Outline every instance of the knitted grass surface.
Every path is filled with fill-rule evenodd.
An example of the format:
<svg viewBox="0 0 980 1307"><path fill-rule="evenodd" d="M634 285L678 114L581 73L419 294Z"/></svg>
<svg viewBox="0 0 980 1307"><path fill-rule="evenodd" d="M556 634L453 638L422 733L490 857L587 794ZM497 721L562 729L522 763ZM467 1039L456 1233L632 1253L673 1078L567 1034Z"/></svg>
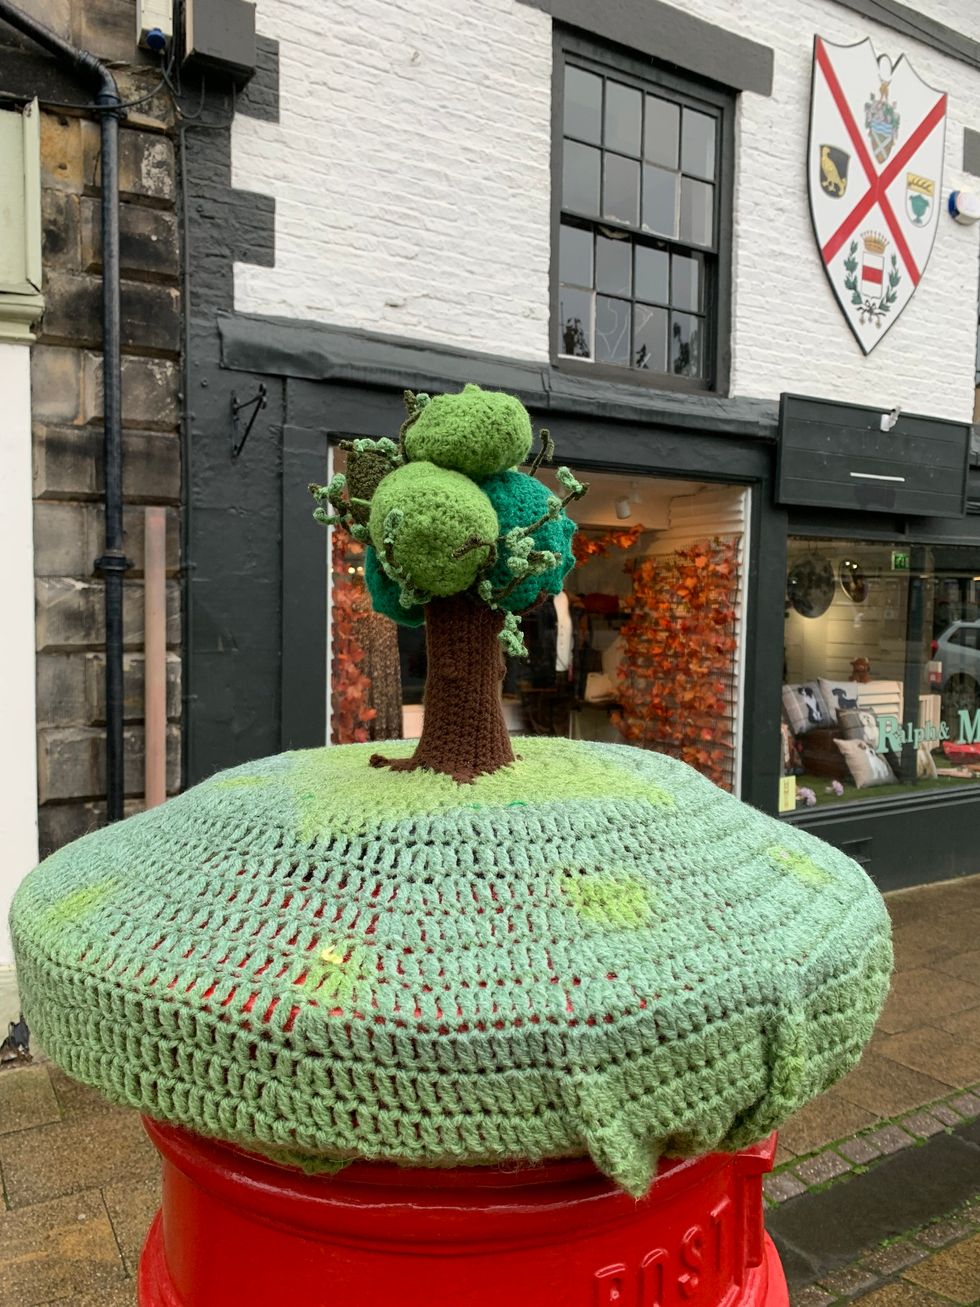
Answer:
<svg viewBox="0 0 980 1307"><path fill-rule="evenodd" d="M223 773L154 810L77 841L40 864L18 890L11 918L24 1011L43 1048L73 1076L155 1117L313 1167L358 1157L442 1166L591 1154L598 1166L635 1195L647 1189L659 1157L738 1148L762 1138L856 1062L886 995L892 951L884 903L862 870L840 852L731 798L682 763L628 747L526 738L514 765L462 787L441 774L379 772L367 765L373 744L284 754Z"/></svg>

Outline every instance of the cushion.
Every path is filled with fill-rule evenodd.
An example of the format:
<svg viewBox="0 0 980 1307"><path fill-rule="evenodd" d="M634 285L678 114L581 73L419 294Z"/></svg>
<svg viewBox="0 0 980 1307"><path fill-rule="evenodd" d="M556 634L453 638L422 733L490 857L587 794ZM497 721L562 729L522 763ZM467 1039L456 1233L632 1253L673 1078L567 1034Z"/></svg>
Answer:
<svg viewBox="0 0 980 1307"><path fill-rule="evenodd" d="M877 751L879 733L878 718L874 710L858 708L859 709L843 709L838 714L838 729L842 739L862 739Z"/></svg>
<svg viewBox="0 0 980 1307"><path fill-rule="evenodd" d="M863 740L837 739L834 743L843 755L856 788L867 788L896 782L896 776L883 757Z"/></svg>
<svg viewBox="0 0 980 1307"><path fill-rule="evenodd" d="M849 780L849 771L845 760L836 747L837 733L838 729L835 725L821 728L815 728L798 739L804 773L844 781Z"/></svg>
<svg viewBox="0 0 980 1307"><path fill-rule="evenodd" d="M428 771L399 772L371 767L371 743L297 751L239 765L160 805L64 846L24 878L10 916L25 1016L44 1051L74 1077L151 1116L315 1170L356 1158L448 1167L584 1155L634 1195L647 1191L660 1155L695 1156L756 1143L857 1063L887 993L891 962L889 916L863 868L834 847L736 800L683 762L640 748L529 736L514 763L465 785ZM392 756L410 757L414 743L391 744Z"/></svg>
<svg viewBox="0 0 980 1307"><path fill-rule="evenodd" d="M794 734L801 735L817 727L825 727L833 722L833 718L816 681L783 685L782 700L785 713Z"/></svg>
<svg viewBox="0 0 980 1307"><path fill-rule="evenodd" d="M843 709L856 709L859 704L859 694L861 687L859 683L851 681L833 681L823 678L819 678L818 685L830 712L832 720L836 722L838 713Z"/></svg>

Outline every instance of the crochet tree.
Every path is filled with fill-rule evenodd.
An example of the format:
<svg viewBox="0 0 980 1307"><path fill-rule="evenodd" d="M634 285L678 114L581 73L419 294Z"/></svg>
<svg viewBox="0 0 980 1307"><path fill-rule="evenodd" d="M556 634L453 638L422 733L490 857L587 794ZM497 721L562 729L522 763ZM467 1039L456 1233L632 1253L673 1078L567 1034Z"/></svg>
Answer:
<svg viewBox="0 0 980 1307"><path fill-rule="evenodd" d="M564 508L587 489L563 466L556 473L565 495L561 498L536 478L541 465L553 457L554 447L547 432L542 430L540 449L525 474L516 468L529 457L533 439L529 414L517 398L469 384L459 393L435 397L405 392L407 416L397 441L359 439L342 443L348 455L347 473L335 475L328 486L311 485L317 521L346 530L365 545L365 577L374 608L406 626L426 625L428 660L422 736L413 757L391 760L375 754L370 763L398 770L428 769L467 783L515 761L501 707L502 651L525 655L518 616L557 591L574 562L570 543L575 527Z"/></svg>

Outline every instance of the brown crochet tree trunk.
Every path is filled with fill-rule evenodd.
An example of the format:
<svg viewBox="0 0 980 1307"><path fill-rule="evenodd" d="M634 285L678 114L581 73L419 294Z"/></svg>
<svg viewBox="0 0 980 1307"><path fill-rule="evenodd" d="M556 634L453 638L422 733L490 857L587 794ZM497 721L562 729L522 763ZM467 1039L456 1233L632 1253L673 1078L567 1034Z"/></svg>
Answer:
<svg viewBox="0 0 980 1307"><path fill-rule="evenodd" d="M505 668L498 636L503 624L503 614L466 595L434 599L426 605L426 624L428 667L424 698L423 732L412 758L390 760L376 754L370 760L372 766L386 766L399 771L423 768L449 775L458 782L468 783L515 760L503 716L501 685Z"/></svg>

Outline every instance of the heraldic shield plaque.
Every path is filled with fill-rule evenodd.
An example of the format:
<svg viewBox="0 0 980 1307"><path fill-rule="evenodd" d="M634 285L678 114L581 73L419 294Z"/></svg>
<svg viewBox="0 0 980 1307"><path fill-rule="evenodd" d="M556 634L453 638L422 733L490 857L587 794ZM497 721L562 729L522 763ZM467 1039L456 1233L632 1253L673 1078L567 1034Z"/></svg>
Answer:
<svg viewBox="0 0 980 1307"><path fill-rule="evenodd" d="M938 224L944 155L947 95L923 82L904 55L893 65L886 56L878 58L869 39L851 46L836 46L817 36L815 41L808 154L808 188L812 222L824 269L844 314L865 354L870 353L908 304L929 262Z"/></svg>

